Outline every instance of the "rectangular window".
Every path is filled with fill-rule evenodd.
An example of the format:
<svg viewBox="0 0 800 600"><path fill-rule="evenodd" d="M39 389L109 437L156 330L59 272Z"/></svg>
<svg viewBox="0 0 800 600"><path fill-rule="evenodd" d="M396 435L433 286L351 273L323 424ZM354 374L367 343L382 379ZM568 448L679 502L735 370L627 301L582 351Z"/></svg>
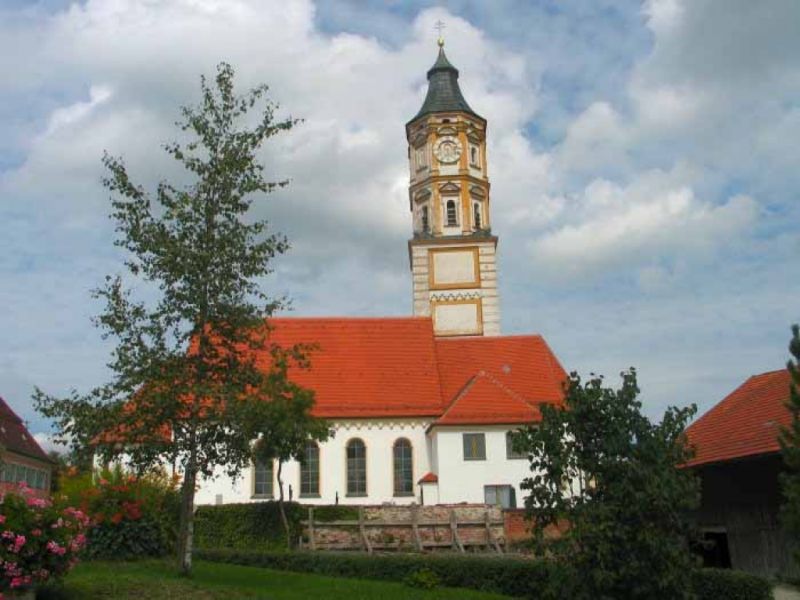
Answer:
<svg viewBox="0 0 800 600"><path fill-rule="evenodd" d="M481 433L465 433L463 436L463 444L464 460L486 460L485 438L485 434Z"/></svg>
<svg viewBox="0 0 800 600"><path fill-rule="evenodd" d="M512 508L516 508L515 488L510 485L488 485L484 486L485 500L486 504L499 506L505 509Z"/></svg>
<svg viewBox="0 0 800 600"><path fill-rule="evenodd" d="M507 459L511 460L524 459L528 458L526 452L522 451L515 451L513 442L516 432L510 431L506 433L506 443Z"/></svg>
<svg viewBox="0 0 800 600"><path fill-rule="evenodd" d="M273 495L273 461L264 462L258 461L254 467L254 496L259 497L266 497L271 498Z"/></svg>
<svg viewBox="0 0 800 600"><path fill-rule="evenodd" d="M320 450L318 445L314 441L309 441L306 446L305 456L303 461L300 466L300 497L319 497L320 456Z"/></svg>
<svg viewBox="0 0 800 600"><path fill-rule="evenodd" d="M358 439L349 441L346 449L347 467L347 496L367 496L366 452L366 448L363 442Z"/></svg>

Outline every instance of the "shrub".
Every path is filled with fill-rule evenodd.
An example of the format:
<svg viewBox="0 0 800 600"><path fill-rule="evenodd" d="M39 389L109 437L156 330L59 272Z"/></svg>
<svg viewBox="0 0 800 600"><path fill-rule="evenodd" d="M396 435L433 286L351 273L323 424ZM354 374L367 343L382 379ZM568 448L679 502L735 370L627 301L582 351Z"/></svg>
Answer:
<svg viewBox="0 0 800 600"><path fill-rule="evenodd" d="M405 554L387 555L367 555L359 553L311 552L253 552L230 550L202 550L197 553L198 558L214 561L298 572L308 572L322 575L395 581L402 582L415 573L426 569L443 586L468 588L520 597L543 598L553 564L542 560L529 560L510 557Z"/></svg>
<svg viewBox="0 0 800 600"><path fill-rule="evenodd" d="M727 600L773 600L771 584L764 578L739 571L706 568L695 572L692 579L692 586L699 600L717 600L723 598Z"/></svg>
<svg viewBox="0 0 800 600"><path fill-rule="evenodd" d="M277 502L270 501L245 504L233 504L210 506L200 506L195 513L194 542L196 548L221 548L247 550L286 550L286 540ZM300 520L308 513L296 503L285 502L284 506L290 527L290 533L293 540L297 539L301 532Z"/></svg>
<svg viewBox="0 0 800 600"><path fill-rule="evenodd" d="M410 587L422 589L432 589L438 586L440 583L439 577L434 572L427 568L423 568L413 572L404 578L404 583Z"/></svg>
<svg viewBox="0 0 800 600"><path fill-rule="evenodd" d="M90 517L92 522L87 534L88 542L86 552L88 557L126 560L134 558L163 556L172 549L176 535L179 498L175 482L162 471L152 472L140 477L125 473L121 468L97 473L63 477L58 503L77 503Z"/></svg>
<svg viewBox="0 0 800 600"><path fill-rule="evenodd" d="M0 590L19 590L62 576L77 562L77 556L84 546L86 539L83 532L89 524L89 518L75 507L56 508L49 500L38 498L22 483L17 491L6 493L0 501L0 522L2 530L0 534Z"/></svg>
<svg viewBox="0 0 800 600"><path fill-rule="evenodd" d="M218 549L197 551L198 558L212 561L298 572L306 572L330 576L398 581L417 587L432 584L473 589L535 600L562 600L570 586L570 570L553 561L538 559L525 559L509 556L486 556L418 554L368 555L360 553L314 552L254 552ZM692 575L692 588L698 600L772 600L771 589L768 580L745 573L727 570L702 569Z"/></svg>

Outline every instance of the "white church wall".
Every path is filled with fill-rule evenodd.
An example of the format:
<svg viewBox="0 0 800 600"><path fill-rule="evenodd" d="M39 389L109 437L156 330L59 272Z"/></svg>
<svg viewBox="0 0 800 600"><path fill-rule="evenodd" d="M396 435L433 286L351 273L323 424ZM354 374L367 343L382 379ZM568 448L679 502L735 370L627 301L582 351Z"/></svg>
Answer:
<svg viewBox="0 0 800 600"><path fill-rule="evenodd" d="M320 446L320 495L316 497L300 497L300 472L298 463L291 461L283 466L284 497L288 500L290 484L292 488L292 499L301 503L324 504L334 504L337 500L341 504L379 504L387 502L405 504L419 501L419 488L416 482L431 469L425 432L429 422L385 419L379 420L364 420L333 423L335 436ZM219 472L217 477L201 482L196 497L196 504L236 503L266 500L262 497L253 498L253 468L244 469L242 476L234 480ZM353 438L360 438L366 446L367 480L367 496L348 496L346 485L346 443ZM414 496L394 496L393 465L393 448L395 441L401 438L407 438L412 446ZM276 478L277 464L273 470L273 497L278 498L278 488Z"/></svg>
<svg viewBox="0 0 800 600"><path fill-rule="evenodd" d="M522 480L530 474L528 461L524 459L507 459L506 440L506 433L516 427L504 426L475 426L473 427L436 427L431 434L436 440L439 486L439 502L444 503L455 503L459 502L482 503L486 500L484 486L495 485L510 485L514 487L517 507L523 506L523 494L519 486ZM463 433L483 433L485 437L486 460L464 460Z"/></svg>

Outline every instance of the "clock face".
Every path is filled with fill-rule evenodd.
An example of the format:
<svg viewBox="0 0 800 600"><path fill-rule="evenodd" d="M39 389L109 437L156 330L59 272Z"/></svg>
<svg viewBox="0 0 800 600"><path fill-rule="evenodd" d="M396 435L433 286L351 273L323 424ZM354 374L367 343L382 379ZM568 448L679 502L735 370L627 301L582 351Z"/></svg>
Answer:
<svg viewBox="0 0 800 600"><path fill-rule="evenodd" d="M434 154L439 161L439 162L447 164L454 163L460 158L462 151L461 145L456 137L452 136L444 136L435 143L434 150Z"/></svg>

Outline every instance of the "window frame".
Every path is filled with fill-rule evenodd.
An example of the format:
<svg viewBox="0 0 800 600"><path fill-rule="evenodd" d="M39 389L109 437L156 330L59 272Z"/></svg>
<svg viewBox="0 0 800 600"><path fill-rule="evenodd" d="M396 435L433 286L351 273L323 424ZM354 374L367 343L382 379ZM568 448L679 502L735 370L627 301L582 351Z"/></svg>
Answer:
<svg viewBox="0 0 800 600"><path fill-rule="evenodd" d="M462 443L463 461L486 461L486 436L485 432L464 432L462 435ZM479 451L477 456L469 456L467 451L468 447L467 443L468 437L471 439L477 439L481 440L482 452L482 457ZM470 444L469 448L476 450L478 449L474 444Z"/></svg>
<svg viewBox="0 0 800 600"><path fill-rule="evenodd" d="M445 200L444 210L445 214L444 223L445 221L445 227L459 227L459 217L458 204L455 198L451 197ZM453 220L451 223L450 216L450 209L451 203L453 208Z"/></svg>
<svg viewBox="0 0 800 600"><path fill-rule="evenodd" d="M521 454L514 452L513 448L512 439L513 434L517 431L508 430L505 435L506 443L506 460L523 460L529 458L526 452L521 453Z"/></svg>
<svg viewBox="0 0 800 600"><path fill-rule="evenodd" d="M367 447L363 439L356 437L348 440L345 446L345 481L346 497L364 497L368 496L368 483L367 460ZM363 491L357 490L351 490L351 465L350 450L357 442L363 449ZM353 457L352 460L357 461L359 457ZM355 466L358 467L357 463Z"/></svg>
<svg viewBox="0 0 800 600"><path fill-rule="evenodd" d="M252 492L251 497L255 499L274 499L275 489L274 481L275 477L275 472L274 459L263 463L256 461L253 464L252 487ZM270 476L262 482L258 482L258 472L263 468ZM258 489L259 484L266 486L268 483L268 492L259 492Z"/></svg>
<svg viewBox="0 0 800 600"><path fill-rule="evenodd" d="M392 463L393 485L393 497L412 497L415 495L414 490L414 479L413 470L414 466L413 445L409 439L403 437L396 439L392 447ZM406 472L399 474L402 476L407 475L408 479L401 483L408 483L408 489L398 490L398 466L402 469L404 465L398 465L398 457L397 450L402 447L408 449L408 467Z"/></svg>
<svg viewBox="0 0 800 600"><path fill-rule="evenodd" d="M313 440L308 440L306 446L304 460L300 462L299 469L299 498L317 498L321 497L320 487L321 489L321 449L319 443ZM312 447L316 448L316 492L308 491L304 491L304 476L307 474L303 471L308 468L309 459L308 456L308 450ZM309 476L308 483L312 482Z"/></svg>
<svg viewBox="0 0 800 600"><path fill-rule="evenodd" d="M430 218L428 205L425 204L420 207L420 223L421 231L426 233L430 232Z"/></svg>
<svg viewBox="0 0 800 600"><path fill-rule="evenodd" d="M497 506L504 510L509 509L517 509L516 494L516 490L514 486L510 484L489 484L484 486L484 503L493 506ZM497 501L501 496L498 492L502 490L508 490L509 505L505 507L501 501ZM487 497L487 492L491 490L494 493L496 501L494 503L488 502Z"/></svg>
<svg viewBox="0 0 800 600"><path fill-rule="evenodd" d="M480 202L474 201L473 204L473 224L476 230L480 230L483 224L482 211L482 207Z"/></svg>
<svg viewBox="0 0 800 600"><path fill-rule="evenodd" d="M476 145L470 144L470 166L480 168L480 149Z"/></svg>

